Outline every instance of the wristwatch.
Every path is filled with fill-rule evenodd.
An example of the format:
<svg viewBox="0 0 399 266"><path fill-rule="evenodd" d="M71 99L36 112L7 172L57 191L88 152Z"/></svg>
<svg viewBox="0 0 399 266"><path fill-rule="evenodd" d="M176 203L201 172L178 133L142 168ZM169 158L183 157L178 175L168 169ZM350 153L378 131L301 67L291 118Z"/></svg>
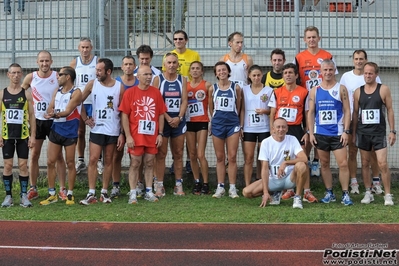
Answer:
<svg viewBox="0 0 399 266"><path fill-rule="evenodd" d="M178 116L180 121L184 120L183 119L183 116Z"/></svg>
<svg viewBox="0 0 399 266"><path fill-rule="evenodd" d="M159 132L158 135L161 135L163 138L164 134L161 132Z"/></svg>
<svg viewBox="0 0 399 266"><path fill-rule="evenodd" d="M390 130L390 132L396 135L397 131L395 130Z"/></svg>
<svg viewBox="0 0 399 266"><path fill-rule="evenodd" d="M351 134L350 130L344 130L344 133L349 134Z"/></svg>

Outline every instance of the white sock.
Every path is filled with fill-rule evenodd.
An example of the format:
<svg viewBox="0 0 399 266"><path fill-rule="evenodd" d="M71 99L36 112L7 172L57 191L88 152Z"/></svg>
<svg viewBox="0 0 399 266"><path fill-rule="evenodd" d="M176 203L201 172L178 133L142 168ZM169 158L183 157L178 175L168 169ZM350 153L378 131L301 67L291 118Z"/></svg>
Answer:
<svg viewBox="0 0 399 266"><path fill-rule="evenodd" d="M351 184L357 184L357 178L355 177L356 178L351 178Z"/></svg>

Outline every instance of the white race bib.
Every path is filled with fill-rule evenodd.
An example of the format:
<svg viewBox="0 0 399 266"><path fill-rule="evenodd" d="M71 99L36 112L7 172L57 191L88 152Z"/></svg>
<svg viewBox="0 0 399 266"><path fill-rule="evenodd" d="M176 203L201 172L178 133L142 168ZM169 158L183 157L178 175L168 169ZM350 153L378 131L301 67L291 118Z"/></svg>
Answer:
<svg viewBox="0 0 399 266"><path fill-rule="evenodd" d="M111 120L112 114L112 109L96 109L96 119L94 120L99 121L107 121Z"/></svg>
<svg viewBox="0 0 399 266"><path fill-rule="evenodd" d="M179 98L165 98L165 103L167 108L167 112L179 112L180 110L181 99Z"/></svg>
<svg viewBox="0 0 399 266"><path fill-rule="evenodd" d="M337 114L336 110L323 110L319 111L319 124L322 125L326 125L337 124Z"/></svg>
<svg viewBox="0 0 399 266"><path fill-rule="evenodd" d="M139 134L150 135L155 135L155 128L156 126L155 121L147 120L139 120L138 131Z"/></svg>
<svg viewBox="0 0 399 266"><path fill-rule="evenodd" d="M322 80L321 78L315 78L317 79L313 79L306 81L306 88L310 91L313 87L318 86L321 84Z"/></svg>
<svg viewBox="0 0 399 266"><path fill-rule="evenodd" d="M361 115L362 113L362 124L379 124L380 122L380 110L378 109L363 109Z"/></svg>
<svg viewBox="0 0 399 266"><path fill-rule="evenodd" d="M6 122L12 124L23 124L23 119L24 111L21 109L6 109Z"/></svg>
<svg viewBox="0 0 399 266"><path fill-rule="evenodd" d="M54 122L66 122L66 117L60 117L62 118L54 119ZM56 109L54 110L55 114L56 114L60 112L65 111L64 109Z"/></svg>
<svg viewBox="0 0 399 266"><path fill-rule="evenodd" d="M188 104L188 111L189 117L195 117L204 115L205 112L204 111L203 103L201 102L194 102L196 103L192 103Z"/></svg>
<svg viewBox="0 0 399 266"><path fill-rule="evenodd" d="M234 111L235 104L234 99L235 98L229 97L217 97L216 100L215 110L224 111Z"/></svg>
<svg viewBox="0 0 399 266"><path fill-rule="evenodd" d="M279 111L278 116L283 118L288 122L295 122L297 116L298 110L294 108L289 108L283 107L285 108L280 108Z"/></svg>
<svg viewBox="0 0 399 266"><path fill-rule="evenodd" d="M43 117L43 116L45 113L47 109L49 104L47 102L43 101L39 101L35 103L35 107L34 110L37 115L37 117Z"/></svg>
<svg viewBox="0 0 399 266"><path fill-rule="evenodd" d="M248 113L248 127L257 127L264 126L265 124L265 119L264 115L260 114L258 114L253 110L249 111L247 111Z"/></svg>

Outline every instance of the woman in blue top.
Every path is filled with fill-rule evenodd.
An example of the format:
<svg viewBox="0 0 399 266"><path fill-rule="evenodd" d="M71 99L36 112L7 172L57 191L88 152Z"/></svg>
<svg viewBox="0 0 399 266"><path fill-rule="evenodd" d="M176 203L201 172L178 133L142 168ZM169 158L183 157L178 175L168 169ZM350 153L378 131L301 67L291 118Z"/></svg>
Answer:
<svg viewBox="0 0 399 266"><path fill-rule="evenodd" d="M235 83L228 80L230 76L231 70L227 63L220 61L215 64L214 69L214 73L219 81L209 88L209 94L212 98L212 101L209 101L209 111L212 116L211 123L211 132L217 160L217 174L218 184L216 192L212 197L219 198L223 196L225 192L224 186L224 182L226 170L225 165L225 146L227 146L227 157L229 162L228 169L228 174L230 186L229 195L232 199L239 197L235 186L237 175L237 169L236 156L238 147L240 132L240 122L239 117L241 102L241 88Z"/></svg>

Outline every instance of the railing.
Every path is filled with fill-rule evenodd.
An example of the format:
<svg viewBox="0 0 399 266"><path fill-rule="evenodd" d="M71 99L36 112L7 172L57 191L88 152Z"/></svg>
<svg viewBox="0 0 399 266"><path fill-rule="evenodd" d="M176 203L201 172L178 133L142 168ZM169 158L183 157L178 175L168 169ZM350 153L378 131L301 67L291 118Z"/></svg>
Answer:
<svg viewBox="0 0 399 266"><path fill-rule="evenodd" d="M213 66L220 56L228 51L227 36L234 31L240 31L244 33L245 52L253 56L255 63L266 67L270 66L269 55L274 48L280 48L286 51L287 61L292 61L297 51L305 49L303 39L303 30L306 26L313 25L318 27L322 38L319 46L334 54L341 74L352 66L352 50L362 48L368 51L370 60L382 66L381 79L392 88L395 107L399 101L399 95L396 91L399 86L397 71L399 64L398 50L399 24L398 20L399 6L397 0L377 0L370 6L363 0L359 0L360 6L356 7L356 0L321 0L314 8L312 0L284 0L110 0L26 0L24 14L17 13L18 1L11 2L11 15L0 12L0 72L0 81L3 86L8 83L5 73L8 66L13 62L19 63L28 71L37 68L36 56L39 51L45 49L51 52L54 60L53 67L58 68L69 64L72 58L78 54L77 47L80 37L91 37L95 46L95 53L112 59L117 67L123 55L131 53L135 55L135 49L144 42L152 47L156 55L152 61L155 66L160 67L162 57L164 53L173 49L172 32L183 28L189 35L189 47L199 52L203 61L207 67ZM394 148L389 151L390 166L398 166L398 150ZM207 71L205 77L210 81L216 81L211 71ZM213 149L210 143L209 152ZM0 1L1 9L4 3ZM45 165L45 160L40 163Z"/></svg>

